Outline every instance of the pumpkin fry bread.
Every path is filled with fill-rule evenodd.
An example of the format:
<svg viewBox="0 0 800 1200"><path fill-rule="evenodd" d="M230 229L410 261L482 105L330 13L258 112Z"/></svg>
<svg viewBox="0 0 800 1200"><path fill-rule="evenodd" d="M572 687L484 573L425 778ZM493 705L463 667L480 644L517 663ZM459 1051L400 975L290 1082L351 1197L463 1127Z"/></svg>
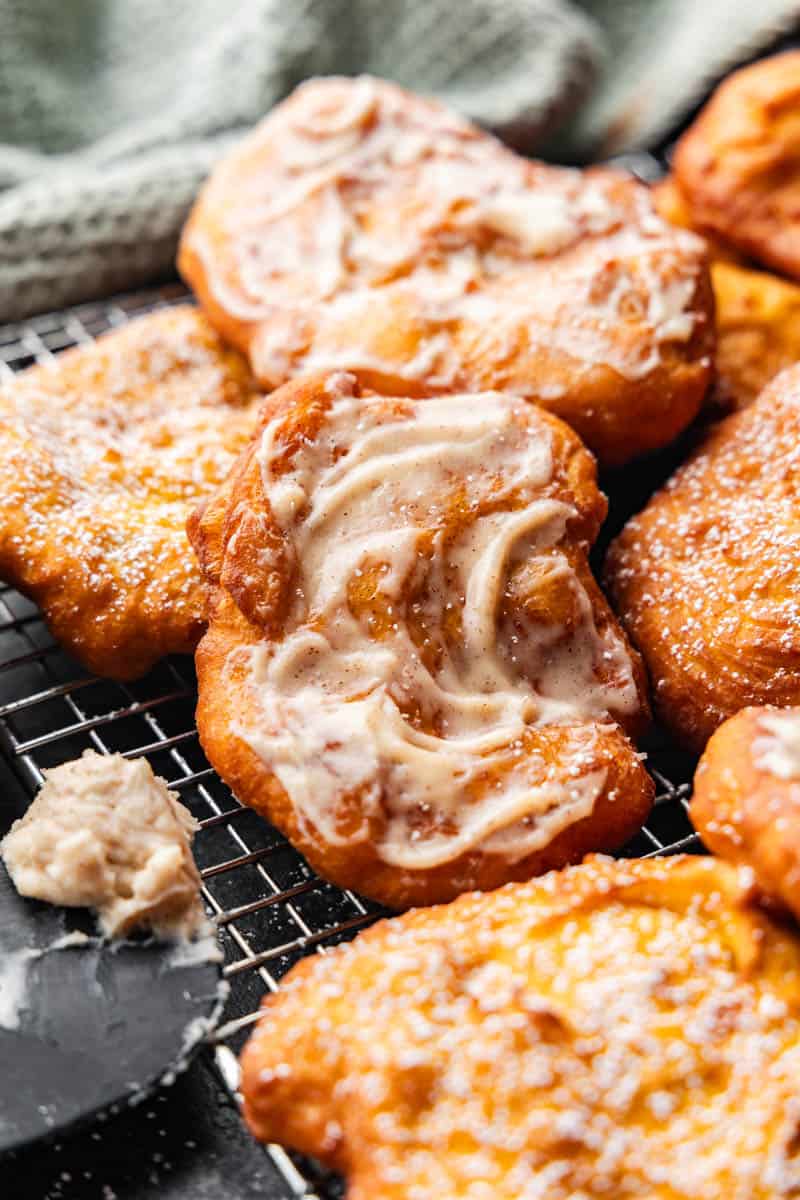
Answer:
<svg viewBox="0 0 800 1200"><path fill-rule="evenodd" d="M0 575L38 603L51 630L67 651L94 673L124 680L142 675L162 655L193 650L204 625L206 593L184 530L187 516L195 505L221 483L251 433L260 397L245 361L236 351L228 350L198 310L185 306L146 315L88 345L65 352L52 364L29 369L0 390Z"/></svg>
<svg viewBox="0 0 800 1200"><path fill-rule="evenodd" d="M414 396L499 390L537 402L571 424L604 464L617 464L670 442L696 416L711 375L712 309L704 243L657 217L647 187L621 172L602 167L580 172L525 160L447 109L382 80L330 78L305 82L216 167L196 202L182 236L178 267L221 334L248 354L256 375L269 389L312 370L345 368L383 394Z"/></svg>
<svg viewBox="0 0 800 1200"><path fill-rule="evenodd" d="M198 649L198 729L207 757L239 798L280 828L323 876L395 907L445 900L470 887L489 888L622 843L640 826L652 799L652 783L622 728L635 735L648 723L642 672L588 569L586 555L605 513L592 458L565 424L522 400L498 393L423 399L366 395L351 374L330 373L287 384L265 401L259 432L225 486L190 521L190 533L212 591L209 628Z"/></svg>
<svg viewBox="0 0 800 1200"><path fill-rule="evenodd" d="M690 816L708 847L725 859L750 864L764 893L780 900L796 917L800 917L800 708L764 707L749 707L724 723L711 738L696 771Z"/></svg>
<svg viewBox="0 0 800 1200"><path fill-rule="evenodd" d="M689 211L693 228L720 238L741 253L778 272L800 280L800 51L795 50L768 57L731 74L723 81L677 144L672 164L674 175Z"/></svg>
<svg viewBox="0 0 800 1200"><path fill-rule="evenodd" d="M800 701L800 365L782 371L750 406L711 427L694 453L638 515L630 519L609 549L605 577L618 612L650 673L656 711L662 723L681 744L699 752L722 721L748 705L790 705Z"/></svg>
<svg viewBox="0 0 800 1200"><path fill-rule="evenodd" d="M723 410L737 410L747 406L779 371L800 361L800 286L769 272L749 268L744 259L725 243L706 235L711 261L710 272L714 297L716 344L716 375L709 399ZM668 177L652 188L655 206L664 219L681 227L694 228L690 210L674 178Z"/></svg>
<svg viewBox="0 0 800 1200"><path fill-rule="evenodd" d="M381 922L348 944L300 962L264 1002L261 1019L242 1055L244 1112L251 1130L263 1141L280 1141L346 1174L348 1200L502 1200L612 1197L616 1200L770 1200L795 1194L800 1170L800 939L755 904L751 871L709 858L686 857L633 861L598 859L531 881Z"/></svg>

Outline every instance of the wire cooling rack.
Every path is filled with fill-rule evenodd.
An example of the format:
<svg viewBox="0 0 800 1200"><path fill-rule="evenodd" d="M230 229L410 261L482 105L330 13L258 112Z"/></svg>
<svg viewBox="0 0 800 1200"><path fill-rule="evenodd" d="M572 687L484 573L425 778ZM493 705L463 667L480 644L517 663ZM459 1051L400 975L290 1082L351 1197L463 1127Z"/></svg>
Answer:
<svg viewBox="0 0 800 1200"><path fill-rule="evenodd" d="M91 749L148 758L155 772L167 780L201 824L194 844L207 904L220 925L230 996L217 1044L217 1062L226 1085L236 1090L234 1057L265 993L276 989L281 977L300 957L350 937L380 914L378 907L322 881L278 833L249 810L242 808L209 766L199 746L194 720L195 676L190 658L166 659L141 681L125 684L92 678L54 643L36 607L14 590L0 587L0 750L31 798L42 782L42 771ZM138 315L187 299L185 289L176 284L37 317L22 324L0 327L0 381L75 344L85 343ZM648 748L648 764L657 783L658 799L648 823L621 853L631 856L701 849L685 814L693 761L679 754L656 734ZM338 1180L273 1145L266 1150L276 1174L276 1197L330 1200L341 1195ZM614 524L642 500L641 494L611 495Z"/></svg>

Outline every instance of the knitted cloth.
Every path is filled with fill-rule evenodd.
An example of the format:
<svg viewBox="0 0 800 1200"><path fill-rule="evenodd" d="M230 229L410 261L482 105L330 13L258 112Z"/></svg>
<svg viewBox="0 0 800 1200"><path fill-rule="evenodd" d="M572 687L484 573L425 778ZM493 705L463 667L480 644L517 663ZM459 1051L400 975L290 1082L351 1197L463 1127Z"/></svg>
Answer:
<svg viewBox="0 0 800 1200"><path fill-rule="evenodd" d="M560 130L560 151L578 158L607 156L654 145L663 139L705 96L720 77L800 25L800 0L582 0L582 7L602 25L606 52L601 73L590 99L567 129Z"/></svg>
<svg viewBox="0 0 800 1200"><path fill-rule="evenodd" d="M720 0L593 0L590 14L564 0L215 0L0 0L0 320L14 319L165 276L172 268L178 233L197 189L217 157L299 81L312 74L372 72L442 98L522 149L546 145L559 156L554 131L580 109L561 145L564 154L585 157L645 81L647 96L658 95L659 112L692 103L709 74L776 33L798 14L800 3L760 0L758 6L729 3L739 12L734 31L718 17L693 55L691 69L673 75L657 89L642 64L662 59L671 30L680 51L684 20L701 36L690 10L720 9ZM615 150L641 139L641 128L615 146ZM602 85L594 107L588 99L597 80Z"/></svg>

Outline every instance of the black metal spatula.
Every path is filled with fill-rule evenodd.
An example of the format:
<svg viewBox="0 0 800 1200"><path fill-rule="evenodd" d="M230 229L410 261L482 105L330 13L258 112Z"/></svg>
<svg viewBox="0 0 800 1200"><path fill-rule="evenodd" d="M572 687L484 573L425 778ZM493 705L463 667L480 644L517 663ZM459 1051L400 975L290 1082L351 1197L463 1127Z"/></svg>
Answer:
<svg viewBox="0 0 800 1200"><path fill-rule="evenodd" d="M0 862L0 1152L18 1148L41 1137L61 1131L94 1114L141 1099L162 1082L167 1082L186 1065L219 1014L225 996L219 963L204 956L203 946L173 946L153 941L107 943L95 936L91 920L83 912L63 910L18 896Z"/></svg>

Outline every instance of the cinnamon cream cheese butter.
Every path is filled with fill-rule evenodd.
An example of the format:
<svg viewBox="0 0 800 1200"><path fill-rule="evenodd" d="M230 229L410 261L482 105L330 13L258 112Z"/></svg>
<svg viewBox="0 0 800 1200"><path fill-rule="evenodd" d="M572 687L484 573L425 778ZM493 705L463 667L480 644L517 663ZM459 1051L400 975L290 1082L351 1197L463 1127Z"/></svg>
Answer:
<svg viewBox="0 0 800 1200"><path fill-rule="evenodd" d="M17 890L23 895L65 906L83 906L95 909L102 932L111 937L124 936L135 928L146 928L166 938L182 939L208 932L200 895L200 877L190 849L197 825L190 813L143 759L128 760L118 754L104 755L88 751L80 758L45 772L45 783L23 817L14 824L0 846L0 852Z"/></svg>

